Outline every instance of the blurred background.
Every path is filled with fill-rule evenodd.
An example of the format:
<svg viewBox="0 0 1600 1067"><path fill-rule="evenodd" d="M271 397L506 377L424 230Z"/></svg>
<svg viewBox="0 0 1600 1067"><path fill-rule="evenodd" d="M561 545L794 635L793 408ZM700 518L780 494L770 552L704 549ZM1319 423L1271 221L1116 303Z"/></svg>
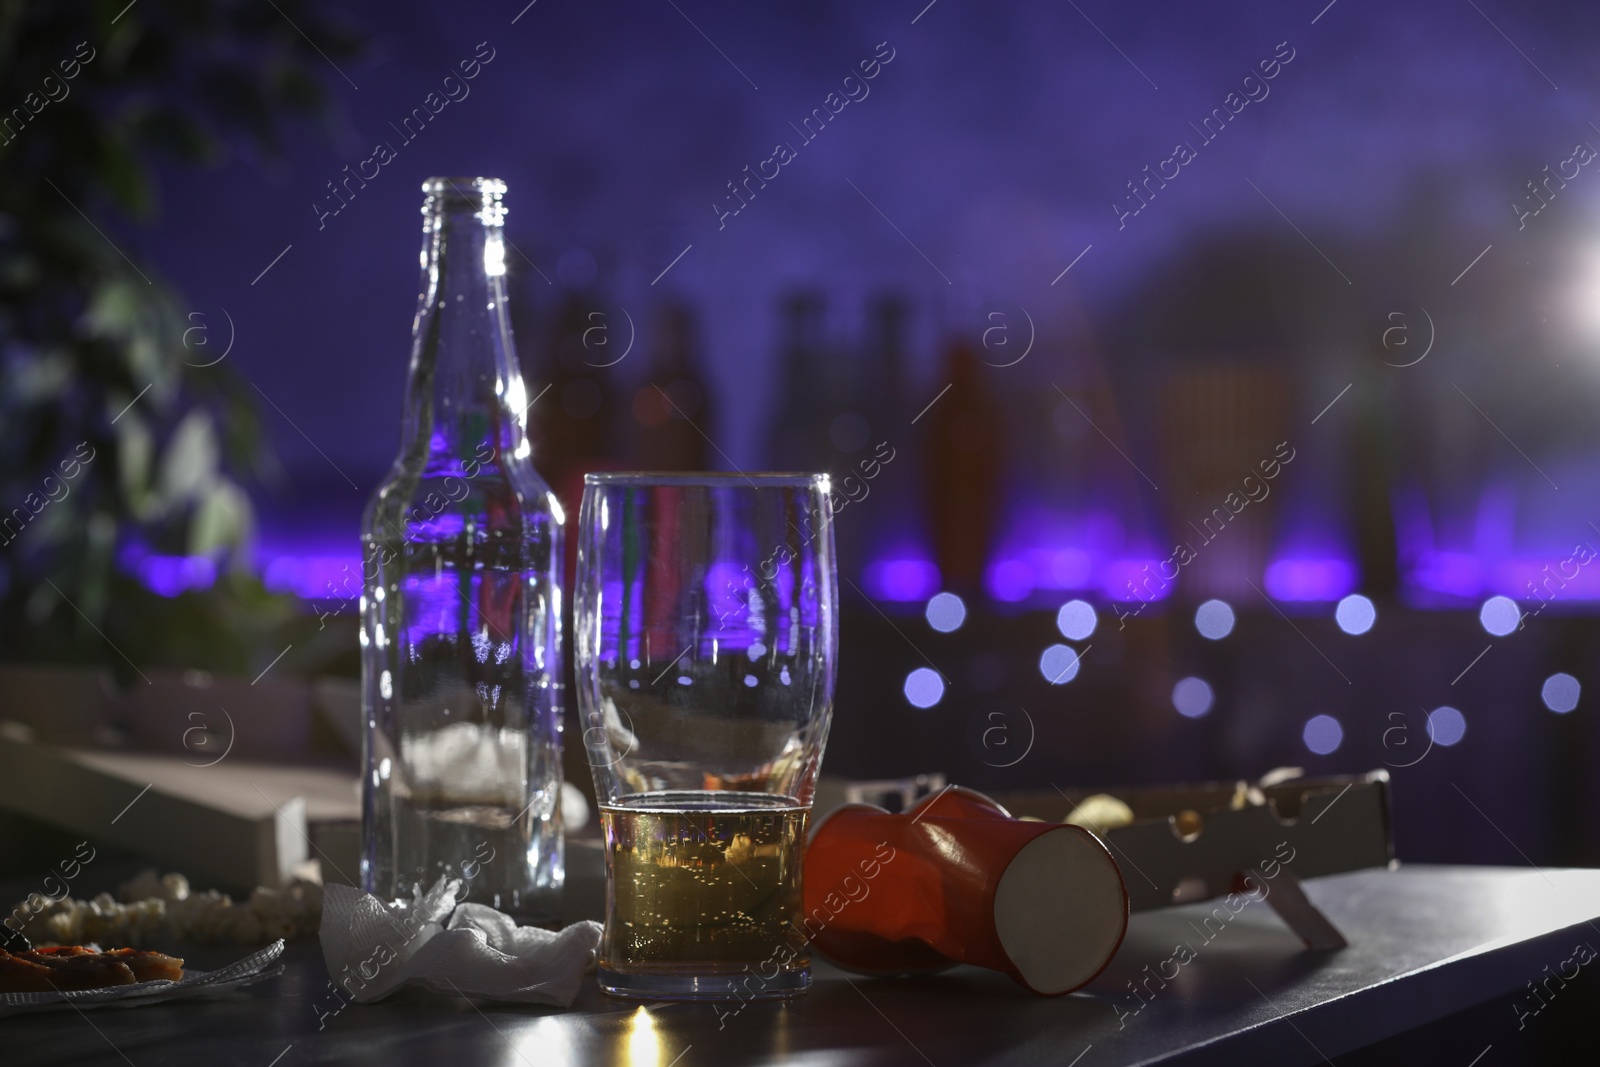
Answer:
<svg viewBox="0 0 1600 1067"><path fill-rule="evenodd" d="M421 180L439 173L506 179L513 315L541 471L573 513L585 471L609 469L825 469L840 486L841 668L828 771L868 778L935 772L983 789L1070 788L1259 775L1282 764L1324 774L1390 768L1401 858L1464 862L1600 863L1600 745L1591 690L1600 638L1600 423L1600 69L1590 51L1600 12L1579 3L1258 4L832 3L292 2L6 4L0 30L0 498L0 649L13 716L45 693L51 730L133 747L177 744L131 711L107 725L93 708L137 708L141 688L279 687L251 728L257 756L307 746L350 759L309 707L346 699L358 671L359 515L395 454L416 287Z"/></svg>

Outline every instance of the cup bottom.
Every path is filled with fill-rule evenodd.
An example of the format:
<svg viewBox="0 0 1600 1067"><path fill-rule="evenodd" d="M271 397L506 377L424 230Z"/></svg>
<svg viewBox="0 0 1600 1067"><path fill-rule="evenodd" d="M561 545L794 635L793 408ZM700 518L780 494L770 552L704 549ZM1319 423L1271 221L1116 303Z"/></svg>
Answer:
<svg viewBox="0 0 1600 1067"><path fill-rule="evenodd" d="M728 974L679 974L663 973L647 974L618 972L602 966L598 970L598 981L603 991L614 996L637 999L702 1001L743 1001L793 997L807 992L811 981L808 968L782 972L771 978L751 973L747 970Z"/></svg>

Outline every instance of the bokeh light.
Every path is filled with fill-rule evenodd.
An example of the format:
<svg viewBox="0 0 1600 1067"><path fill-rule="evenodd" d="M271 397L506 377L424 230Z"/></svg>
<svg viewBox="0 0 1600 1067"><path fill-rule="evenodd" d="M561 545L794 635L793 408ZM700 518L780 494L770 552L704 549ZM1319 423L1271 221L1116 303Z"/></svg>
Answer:
<svg viewBox="0 0 1600 1067"><path fill-rule="evenodd" d="M1441 706L1428 713L1427 726L1430 738L1437 744L1446 747L1453 746L1461 740L1466 731L1466 722L1460 711L1450 706Z"/></svg>
<svg viewBox="0 0 1600 1067"><path fill-rule="evenodd" d="M1201 678L1190 676L1182 679L1176 683L1172 692L1172 702L1176 710L1185 717L1195 719L1202 717L1208 713L1214 703L1214 694L1210 685Z"/></svg>
<svg viewBox="0 0 1600 1067"><path fill-rule="evenodd" d="M1316 715L1306 722L1303 731L1303 740L1307 749L1317 755L1327 755L1337 750L1342 742L1343 732L1342 727L1338 720L1328 715Z"/></svg>
<svg viewBox="0 0 1600 1067"><path fill-rule="evenodd" d="M1581 693L1581 685L1574 676L1564 673L1557 673L1548 677L1543 684L1541 694L1543 702L1548 709L1559 714L1565 714L1575 709L1579 701Z"/></svg>
<svg viewBox="0 0 1600 1067"><path fill-rule="evenodd" d="M1097 614L1092 605L1082 599L1074 599L1066 603L1059 609L1056 620L1058 629L1063 636L1070 640L1084 640L1093 633L1097 625Z"/></svg>
<svg viewBox="0 0 1600 1067"><path fill-rule="evenodd" d="M1065 684L1075 678L1079 670L1079 655L1071 646L1056 644L1048 647L1043 653L1039 661L1039 670L1043 677L1053 685Z"/></svg>
<svg viewBox="0 0 1600 1067"><path fill-rule="evenodd" d="M965 621L967 610L965 603L959 595L949 592L940 592L929 600L925 610L925 617L932 628L940 632L948 633L959 629Z"/></svg>
<svg viewBox="0 0 1600 1067"><path fill-rule="evenodd" d="M937 672L929 668L924 667L913 670L904 681L903 691L906 698L914 707L927 708L934 706L942 699L945 689L944 681Z"/></svg>
<svg viewBox="0 0 1600 1067"><path fill-rule="evenodd" d="M1235 615L1230 605L1220 599L1212 599L1204 602L1197 609L1195 615L1195 626L1201 635L1211 640L1219 640L1231 634L1235 624Z"/></svg>
<svg viewBox="0 0 1600 1067"><path fill-rule="evenodd" d="M1486 600L1480 609L1479 618L1484 630L1494 636L1505 636L1516 630L1521 620L1521 612L1515 601L1503 595L1497 595Z"/></svg>
<svg viewBox="0 0 1600 1067"><path fill-rule="evenodd" d="M1370 599L1360 594L1352 594L1339 601L1335 614L1336 623L1343 632L1352 635L1361 635L1369 631L1374 624L1376 617L1375 607Z"/></svg>

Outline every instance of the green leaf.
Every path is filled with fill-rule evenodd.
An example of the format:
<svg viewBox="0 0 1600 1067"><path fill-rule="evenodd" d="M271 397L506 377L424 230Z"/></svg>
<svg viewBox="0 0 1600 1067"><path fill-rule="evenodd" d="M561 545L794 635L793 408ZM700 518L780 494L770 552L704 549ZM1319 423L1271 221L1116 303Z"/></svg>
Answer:
<svg viewBox="0 0 1600 1067"><path fill-rule="evenodd" d="M207 412L198 409L191 411L182 419L163 453L158 484L158 490L164 504L171 507L190 499L198 501L214 490L219 480L219 448L211 419Z"/></svg>
<svg viewBox="0 0 1600 1067"><path fill-rule="evenodd" d="M230 480L220 477L201 499L197 510L190 524L188 550L191 555L208 555L242 546L247 540L253 527L253 512L248 495L237 485Z"/></svg>
<svg viewBox="0 0 1600 1067"><path fill-rule="evenodd" d="M155 449L153 435L142 417L132 409L123 412L114 429L117 439L118 476L123 495L131 504L136 515L143 515L148 509L148 499L150 495L150 474ZM126 406L133 398L112 394L109 399L107 418L115 416L119 409Z"/></svg>
<svg viewBox="0 0 1600 1067"><path fill-rule="evenodd" d="M96 286L91 295L88 307L83 318L83 325L90 336L119 341L134 336L137 331L141 314L140 295L133 286L120 278L112 278Z"/></svg>

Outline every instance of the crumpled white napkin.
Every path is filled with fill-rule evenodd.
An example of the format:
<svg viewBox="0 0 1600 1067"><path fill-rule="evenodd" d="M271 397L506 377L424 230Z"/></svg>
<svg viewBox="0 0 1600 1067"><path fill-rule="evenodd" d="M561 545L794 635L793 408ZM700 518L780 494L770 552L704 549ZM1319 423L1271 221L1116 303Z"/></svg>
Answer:
<svg viewBox="0 0 1600 1067"><path fill-rule="evenodd" d="M441 877L434 886L407 905L387 906L373 896L349 886L330 884L325 887L320 935L326 965L333 981L360 1003L381 1000L408 982L441 991L498 1000L571 1006L586 972L593 966L602 929L599 923L581 920L557 932L519 925L495 908L473 903L456 904L462 881Z"/></svg>

